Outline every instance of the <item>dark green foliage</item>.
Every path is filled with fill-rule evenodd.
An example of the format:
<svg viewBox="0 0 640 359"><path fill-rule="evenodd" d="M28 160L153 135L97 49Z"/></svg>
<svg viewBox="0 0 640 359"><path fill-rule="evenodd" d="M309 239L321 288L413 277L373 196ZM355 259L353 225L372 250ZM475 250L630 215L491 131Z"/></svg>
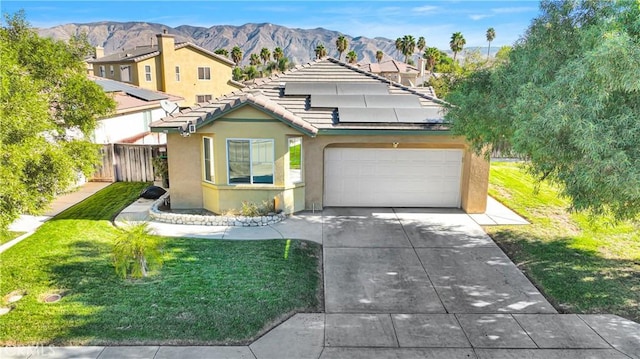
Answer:
<svg viewBox="0 0 640 359"><path fill-rule="evenodd" d="M563 194L571 198L573 209L588 210L595 214L611 212L618 218L635 218L640 212L640 32L640 8L635 0L614 2L586 1L542 2L542 16L533 21L525 36L512 48L507 62L498 62L495 67L472 74L448 99L454 106L446 117L454 123L454 133L466 136L477 151L510 143L514 150L531 159L530 171L541 179L547 178L561 184Z"/></svg>
<svg viewBox="0 0 640 359"><path fill-rule="evenodd" d="M43 210L55 194L65 190L76 180L78 173L91 174L98 159L98 148L87 140L96 126L96 119L110 113L115 107L115 102L103 92L101 88L86 77L82 58L90 51L85 35L72 38L69 43L39 37L25 20L23 12L12 16L7 15L0 31L0 117L3 121L0 130L0 228L5 228L21 213L37 213Z"/></svg>

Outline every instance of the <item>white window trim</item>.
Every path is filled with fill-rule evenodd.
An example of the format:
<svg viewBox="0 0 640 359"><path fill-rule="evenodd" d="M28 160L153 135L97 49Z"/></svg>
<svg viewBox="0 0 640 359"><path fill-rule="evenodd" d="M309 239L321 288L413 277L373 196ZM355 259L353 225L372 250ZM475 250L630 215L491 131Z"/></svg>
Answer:
<svg viewBox="0 0 640 359"><path fill-rule="evenodd" d="M106 77L106 72L105 65L100 65L99 67L100 77Z"/></svg>
<svg viewBox="0 0 640 359"><path fill-rule="evenodd" d="M300 179L298 180L292 180L291 177L291 169L290 164L291 158L289 157L289 162L287 165L288 166L289 174L289 178L290 182L294 184L303 183L304 181L304 165L303 163L304 159L303 148L302 144L303 140L302 136L291 136L287 137L287 151L289 152L289 156L290 156L291 156L290 148L290 141L293 139L299 139L300 141Z"/></svg>
<svg viewBox="0 0 640 359"><path fill-rule="evenodd" d="M275 185L275 180L276 176L275 171L275 143L274 139L268 138L226 138L226 160L227 180L227 184L231 186L242 185L264 185L271 186ZM269 184L267 183L263 183L253 184L253 164L252 141L254 140L267 140L271 141L272 145L273 152L272 156L273 160L271 164L272 165L273 183ZM249 172L250 183L231 183L230 180L229 157L229 141L249 141L249 161L250 165L249 168L250 174Z"/></svg>
<svg viewBox="0 0 640 359"><path fill-rule="evenodd" d="M213 137L203 136L202 145L203 146L202 155L203 170L202 177L203 181L207 183L215 184L215 167L214 150L214 146ZM209 148L211 156L211 171L210 176L211 174L211 181L206 179L207 172L206 174L207 167L206 169L205 146L205 139L208 139L210 144Z"/></svg>
<svg viewBox="0 0 640 359"><path fill-rule="evenodd" d="M205 103L211 101L213 99L213 95L211 94L200 94L196 95L196 103ZM204 101L200 102L199 100L198 102L198 97L203 97ZM206 96L209 96L210 98L208 101L206 98Z"/></svg>
<svg viewBox="0 0 640 359"><path fill-rule="evenodd" d="M145 77L145 81L147 82L151 82L152 80L152 72L151 65L144 65ZM148 68L148 72L147 70Z"/></svg>
<svg viewBox="0 0 640 359"><path fill-rule="evenodd" d="M181 77L180 66L175 66L175 74L176 82L180 82L181 81Z"/></svg>
<svg viewBox="0 0 640 359"><path fill-rule="evenodd" d="M110 65L110 77L114 77L115 72L114 71L114 65Z"/></svg>
<svg viewBox="0 0 640 359"><path fill-rule="evenodd" d="M197 69L197 76L199 81L210 81L211 79L211 67L209 66L199 66ZM201 68L206 69L208 69L209 75L207 79L206 76L203 77L205 78L200 78L199 73ZM202 74L205 75L207 74L205 73Z"/></svg>

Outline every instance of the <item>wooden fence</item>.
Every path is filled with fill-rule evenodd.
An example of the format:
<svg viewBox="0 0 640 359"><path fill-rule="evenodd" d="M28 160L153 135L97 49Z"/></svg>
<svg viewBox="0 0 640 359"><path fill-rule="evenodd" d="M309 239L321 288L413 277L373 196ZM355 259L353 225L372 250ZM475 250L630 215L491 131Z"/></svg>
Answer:
<svg viewBox="0 0 640 359"><path fill-rule="evenodd" d="M166 150L166 145L148 145L126 144L106 144L101 148L102 164L96 171L92 179L94 181L121 182L150 182L156 179L153 169L153 159L165 152L160 149Z"/></svg>

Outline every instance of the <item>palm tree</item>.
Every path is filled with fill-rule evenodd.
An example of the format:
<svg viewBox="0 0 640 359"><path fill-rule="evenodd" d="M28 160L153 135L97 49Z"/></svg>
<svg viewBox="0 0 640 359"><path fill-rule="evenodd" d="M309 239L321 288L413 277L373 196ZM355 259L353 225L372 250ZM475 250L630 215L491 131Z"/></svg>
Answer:
<svg viewBox="0 0 640 359"><path fill-rule="evenodd" d="M420 52L422 52L424 48L425 50L426 45L426 41L424 37L422 36L421 35L418 39L417 43L417 47L419 51Z"/></svg>
<svg viewBox="0 0 640 359"><path fill-rule="evenodd" d="M289 66L289 60L287 57L283 57L278 60L278 68L280 72L283 72L287 70Z"/></svg>
<svg viewBox="0 0 640 359"><path fill-rule="evenodd" d="M410 35L405 35L401 40L401 51L405 58L404 62L407 63L408 59L412 56L415 50L416 44L414 37Z"/></svg>
<svg viewBox="0 0 640 359"><path fill-rule="evenodd" d="M254 53L253 52L250 56L250 65L252 66L256 66L260 64L261 62L260 56L258 54Z"/></svg>
<svg viewBox="0 0 640 359"><path fill-rule="evenodd" d="M234 62L235 62L236 66L240 66L239 65L243 58L243 53L239 46L234 46L231 52L231 57Z"/></svg>
<svg viewBox="0 0 640 359"><path fill-rule="evenodd" d="M378 63L380 63L383 58L384 54L382 50L377 50L376 54L375 56Z"/></svg>
<svg viewBox="0 0 640 359"><path fill-rule="evenodd" d="M263 66L266 66L267 62L270 60L271 56L271 52L266 48L262 48L260 54L260 58L261 58L263 62Z"/></svg>
<svg viewBox="0 0 640 359"><path fill-rule="evenodd" d="M491 28L488 28L486 34L486 38L489 44L488 48L487 57L491 56L490 55L490 50L491 42L495 39L496 35L495 30L493 27L489 27Z"/></svg>
<svg viewBox="0 0 640 359"><path fill-rule="evenodd" d="M400 37L395 40L395 47L399 54L403 53L402 52L402 38Z"/></svg>
<svg viewBox="0 0 640 359"><path fill-rule="evenodd" d="M426 61L426 65L428 69L431 73L433 73L433 69L440 59L440 51L438 48L434 47L428 47L423 55L423 57Z"/></svg>
<svg viewBox="0 0 640 359"><path fill-rule="evenodd" d="M244 79L247 80L251 80L256 78L259 76L259 72L258 71L254 65L250 65L250 66L245 67L243 73L244 71Z"/></svg>
<svg viewBox="0 0 640 359"><path fill-rule="evenodd" d="M454 34L453 32L450 42L450 47L454 54L453 60L455 61L458 52L462 51L463 48L466 43L466 41L461 33L462 32L455 32Z"/></svg>
<svg viewBox="0 0 640 359"><path fill-rule="evenodd" d="M342 35L340 35L336 41L336 46L339 53L339 57L338 60L341 60L342 53L348 48L348 41L346 37Z"/></svg>
<svg viewBox="0 0 640 359"><path fill-rule="evenodd" d="M283 59L284 55L282 48L278 47L276 47L273 52L273 58L277 63L282 57Z"/></svg>
<svg viewBox="0 0 640 359"><path fill-rule="evenodd" d="M229 51L223 48L219 48L221 49L217 49L213 52L216 54L221 55L228 58L229 56Z"/></svg>
<svg viewBox="0 0 640 359"><path fill-rule="evenodd" d="M315 51L315 53L316 59L320 59L326 56L327 56L327 50L323 44L321 43L317 45L314 51Z"/></svg>
<svg viewBox="0 0 640 359"><path fill-rule="evenodd" d="M351 64L355 64L357 61L357 55L355 51L353 50L352 50L348 52L346 56L346 60Z"/></svg>

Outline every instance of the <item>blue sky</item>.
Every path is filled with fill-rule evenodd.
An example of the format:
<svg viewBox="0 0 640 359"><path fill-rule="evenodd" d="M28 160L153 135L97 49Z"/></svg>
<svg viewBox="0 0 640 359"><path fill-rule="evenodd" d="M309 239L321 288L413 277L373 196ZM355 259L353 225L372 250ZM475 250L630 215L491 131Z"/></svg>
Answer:
<svg viewBox="0 0 640 359"><path fill-rule="evenodd" d="M2 12L13 13L21 9L26 10L27 20L36 27L47 27L74 22L81 23L104 21L142 21L159 23L174 27L184 24L207 27L215 25L241 25L247 23L272 23L289 27L309 29L320 27L341 32L352 36L383 37L393 39L406 34L425 37L429 46L448 48L448 42L452 32L461 31L467 40L467 47L486 46L485 32L487 28L494 27L498 35L491 46L510 45L519 38L539 11L537 1L462 1L458 0L440 1L219 1L66 1L10 1L2 0Z"/></svg>

